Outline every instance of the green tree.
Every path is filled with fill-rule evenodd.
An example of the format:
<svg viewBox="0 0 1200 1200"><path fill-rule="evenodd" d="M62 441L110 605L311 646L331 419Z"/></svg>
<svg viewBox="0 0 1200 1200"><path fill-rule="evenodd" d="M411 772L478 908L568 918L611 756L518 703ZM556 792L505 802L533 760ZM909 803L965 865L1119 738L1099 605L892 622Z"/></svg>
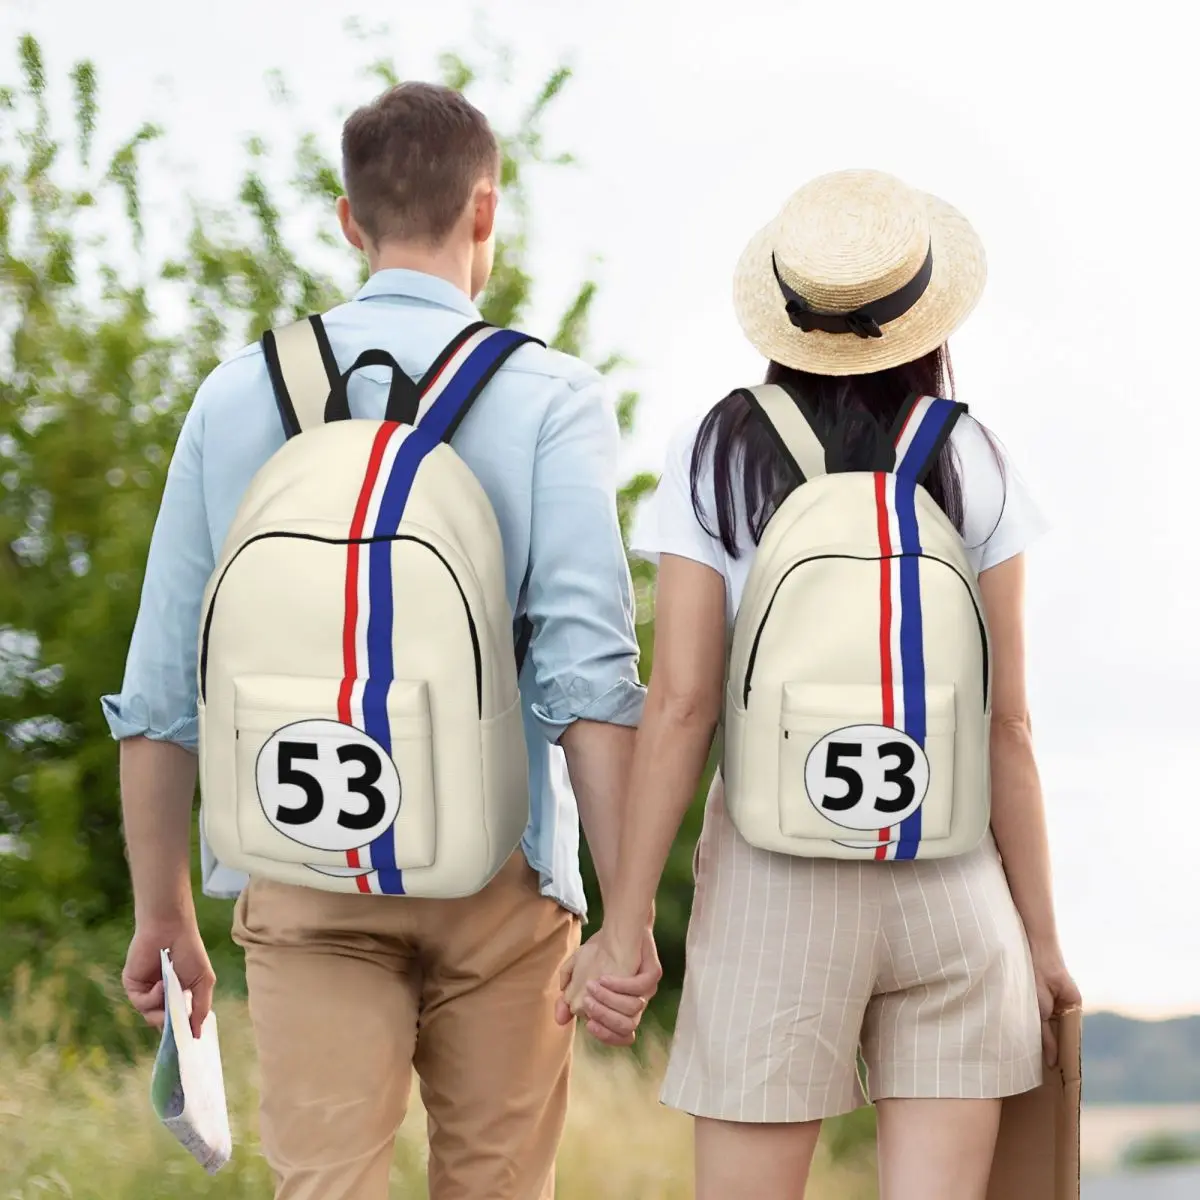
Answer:
<svg viewBox="0 0 1200 1200"><path fill-rule="evenodd" d="M153 522L174 440L196 387L222 356L271 325L340 302L361 277L362 264L326 230L340 177L311 132L287 149L292 173L280 183L270 169L282 156L261 138L248 138L241 187L223 203L191 198L176 214L179 241L165 261L146 250L142 179L151 147L166 135L148 123L98 160L99 90L95 68L85 61L69 71L75 126L65 134L52 128L43 48L28 35L18 43L18 82L0 90L0 832L0 926L5 930L0 970L7 979L15 962L76 964L86 976L73 998L83 1026L109 1012L111 972L121 961L131 903L120 826L115 753L97 698L119 686ZM521 325L535 290L527 268L533 218L528 185L537 172L572 161L546 147L542 119L571 76L561 67L532 96L515 128L501 130L506 211L494 276L481 308L496 323ZM550 340L558 348L589 357L587 327L597 285L584 280ZM479 63L448 53L439 62L444 81L469 92L504 71L504 52L481 50ZM205 903L201 917L225 982L240 974L228 940L228 904ZM680 962L685 910L680 897L664 905L668 960ZM655 481L644 473L631 480L619 499L626 528L637 500ZM645 619L653 574L645 562L633 564ZM368 71L379 86L398 79L394 63L380 59ZM638 397L626 392L619 403L622 429L631 430ZM276 74L270 82L280 103L288 103L287 88ZM306 240L284 233L299 226L315 230ZM623 363L611 355L598 366L616 372ZM187 315L174 325L159 315L173 310ZM648 661L653 630L642 624Z"/></svg>

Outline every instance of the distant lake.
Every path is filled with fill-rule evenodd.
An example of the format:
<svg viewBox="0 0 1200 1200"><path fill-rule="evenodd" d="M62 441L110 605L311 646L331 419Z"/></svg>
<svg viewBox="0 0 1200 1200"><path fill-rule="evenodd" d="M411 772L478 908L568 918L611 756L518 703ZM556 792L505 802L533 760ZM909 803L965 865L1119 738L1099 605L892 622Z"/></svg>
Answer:
<svg viewBox="0 0 1200 1200"><path fill-rule="evenodd" d="M1085 1173L1104 1173L1117 1167L1124 1152L1132 1143L1156 1134L1200 1134L1200 1105L1153 1105L1135 1106L1113 1105L1084 1105L1081 1118L1081 1165Z"/></svg>

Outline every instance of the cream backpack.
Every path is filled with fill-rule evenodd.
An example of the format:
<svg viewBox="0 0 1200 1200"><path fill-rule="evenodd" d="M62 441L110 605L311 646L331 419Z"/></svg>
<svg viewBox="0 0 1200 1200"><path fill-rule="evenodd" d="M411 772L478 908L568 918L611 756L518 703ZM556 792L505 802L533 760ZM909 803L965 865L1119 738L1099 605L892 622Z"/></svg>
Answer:
<svg viewBox="0 0 1200 1200"><path fill-rule="evenodd" d="M749 573L733 634L724 711L724 777L727 811L742 836L755 847L798 856L877 860L949 857L970 851L985 836L990 818L989 749L990 695L988 636L976 579L957 531L922 485L965 405L918 396L907 402L874 471L827 471L826 449L800 396L768 384L743 392L801 482L769 519Z"/></svg>
<svg viewBox="0 0 1200 1200"><path fill-rule="evenodd" d="M454 432L499 366L529 337L478 322L461 332L416 386L385 351L369 350L341 375L318 316L265 335L262 347L288 441L257 473L243 499L205 596L199 659L200 776L203 832L218 861L253 876L343 893L460 897L480 890L515 850L529 819L528 764L517 678L523 647L515 644L498 523L483 488L449 444ZM385 420L351 419L346 384L354 371L372 364L393 369Z"/></svg>

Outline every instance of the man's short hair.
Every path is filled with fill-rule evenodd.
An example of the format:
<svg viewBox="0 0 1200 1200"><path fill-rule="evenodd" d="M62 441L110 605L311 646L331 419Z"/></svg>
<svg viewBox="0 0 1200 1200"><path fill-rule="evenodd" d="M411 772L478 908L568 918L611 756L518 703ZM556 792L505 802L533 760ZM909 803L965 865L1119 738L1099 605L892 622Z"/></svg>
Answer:
<svg viewBox="0 0 1200 1200"><path fill-rule="evenodd" d="M351 211L362 232L373 242L400 240L437 244L443 241L461 216L475 185L484 177L498 178L500 163L499 146L485 116L454 89L422 82L408 82L395 86L353 113L344 124L342 137L343 179Z"/></svg>

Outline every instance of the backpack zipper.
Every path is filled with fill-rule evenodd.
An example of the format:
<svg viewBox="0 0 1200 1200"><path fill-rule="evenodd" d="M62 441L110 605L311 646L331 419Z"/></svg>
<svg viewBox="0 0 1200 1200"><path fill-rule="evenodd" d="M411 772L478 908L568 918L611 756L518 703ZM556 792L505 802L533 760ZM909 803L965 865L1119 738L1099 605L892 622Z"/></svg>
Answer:
<svg viewBox="0 0 1200 1200"><path fill-rule="evenodd" d="M207 669L210 632L217 596L229 570L240 555L254 543L273 538L291 538L338 546L367 545L379 542L413 542L427 549L439 559L454 582L462 600L470 631L474 656L478 710L482 717L482 657L477 627L463 587L453 568L439 550L430 543L413 535L403 534L358 538L337 539L311 534L277 531L269 531L252 536L243 543L225 565L215 587L206 612L201 643L200 666L200 698L206 702Z"/></svg>
<svg viewBox="0 0 1200 1200"><path fill-rule="evenodd" d="M911 552L880 556L863 556L847 554L821 554L802 559L792 564L778 581L755 634L748 659L743 689L743 707L747 707L751 686L752 675L762 634L780 588L794 570L803 565L818 561L836 559L865 562L878 562L906 558L917 558L943 565L956 575L968 592L977 620L980 634L983 658L983 693L985 708L988 702L989 677L990 671L988 639L984 619L970 584L964 575L952 564L936 556Z"/></svg>

